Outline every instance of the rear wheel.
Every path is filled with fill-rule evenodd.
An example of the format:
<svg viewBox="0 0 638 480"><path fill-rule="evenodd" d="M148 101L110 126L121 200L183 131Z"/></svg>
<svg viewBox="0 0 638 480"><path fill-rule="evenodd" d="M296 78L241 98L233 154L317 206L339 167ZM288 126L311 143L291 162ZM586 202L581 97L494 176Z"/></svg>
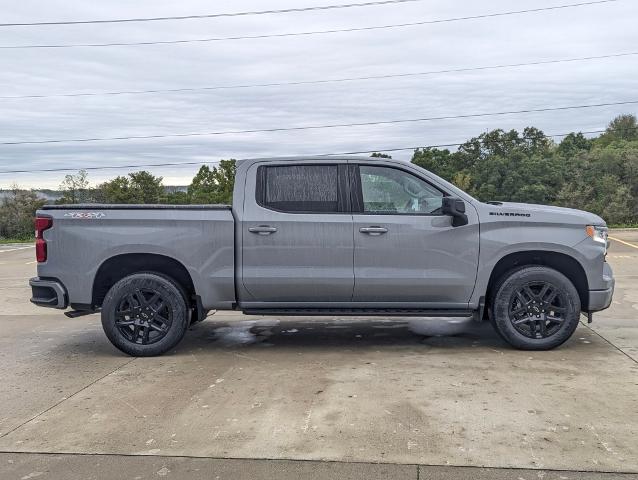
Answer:
<svg viewBox="0 0 638 480"><path fill-rule="evenodd" d="M188 326L188 308L182 291L171 279L154 273L137 273L121 279L107 293L102 306L102 324L107 337L118 349L132 356L152 356L162 354L176 346L183 337Z"/></svg>
<svg viewBox="0 0 638 480"><path fill-rule="evenodd" d="M526 350L546 350L554 348L565 342L574 332L579 322L581 305L577 290L569 279L556 270L541 265L522 268L506 274L497 287L492 303L492 323L499 334L514 347Z"/></svg>

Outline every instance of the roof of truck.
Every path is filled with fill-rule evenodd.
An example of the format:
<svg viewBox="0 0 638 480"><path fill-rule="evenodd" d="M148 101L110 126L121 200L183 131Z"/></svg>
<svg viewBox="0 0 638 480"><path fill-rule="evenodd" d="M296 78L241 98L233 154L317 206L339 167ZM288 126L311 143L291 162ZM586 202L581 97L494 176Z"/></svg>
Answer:
<svg viewBox="0 0 638 480"><path fill-rule="evenodd" d="M308 163L319 162L351 161L360 162L390 161L408 163L397 159L377 157L371 157L347 155L316 155L314 156L296 156L274 157L249 158L236 160L237 165L244 164L251 164L261 162L310 162Z"/></svg>

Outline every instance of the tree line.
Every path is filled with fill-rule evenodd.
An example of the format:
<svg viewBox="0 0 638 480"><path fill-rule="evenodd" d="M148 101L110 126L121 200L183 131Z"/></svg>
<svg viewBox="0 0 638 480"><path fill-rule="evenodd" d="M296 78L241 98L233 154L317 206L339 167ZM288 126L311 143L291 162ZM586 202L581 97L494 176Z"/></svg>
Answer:
<svg viewBox="0 0 638 480"><path fill-rule="evenodd" d="M621 115L611 121L604 133L595 138L587 138L581 133L571 133L556 143L540 130L532 127L525 128L521 134L515 130L505 131L499 129L484 133L467 141L453 152L447 149L428 148L415 150L412 162L441 176L482 201L494 200L544 204L575 208L599 214L609 225L638 225L638 124L634 115Z"/></svg>
<svg viewBox="0 0 638 480"><path fill-rule="evenodd" d="M529 127L522 131L497 129L484 133L465 142L455 151L437 148L421 148L414 151L412 162L446 179L482 201L495 200L545 204L569 207L590 211L601 216L611 225L638 225L638 124L635 115L621 115L611 121L603 134L589 139L581 133L571 133L557 142L537 128ZM236 165L235 160L229 158L212 167L203 164L185 191L164 186L162 177L143 171L134 172L91 187L86 170L81 170L76 174L66 175L60 186L61 196L57 203L81 203L190 204L231 203ZM45 202L33 192L14 187L0 204L0 238L30 238L33 234L33 215ZM373 153L372 157L390 157L382 153Z"/></svg>
<svg viewBox="0 0 638 480"><path fill-rule="evenodd" d="M230 204L232 200L236 163L234 159L220 161L218 166L212 168L206 165L202 165L185 191L175 187L165 187L161 176L155 176L147 171L141 171L130 173L126 176L119 176L113 179L93 187L89 184L87 171L81 170L76 174L66 175L60 186L61 197L56 203L61 204L96 203L119 204L210 204L215 203Z"/></svg>

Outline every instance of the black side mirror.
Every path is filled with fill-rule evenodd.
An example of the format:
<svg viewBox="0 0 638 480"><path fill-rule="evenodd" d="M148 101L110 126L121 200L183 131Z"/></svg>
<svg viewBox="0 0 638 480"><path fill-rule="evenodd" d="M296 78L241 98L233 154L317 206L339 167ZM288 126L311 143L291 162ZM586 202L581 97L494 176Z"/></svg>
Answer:
<svg viewBox="0 0 638 480"><path fill-rule="evenodd" d="M467 216L465 213L466 210L464 201L456 197L443 197L441 210L444 215L452 216L452 226L455 227L465 225L469 222Z"/></svg>

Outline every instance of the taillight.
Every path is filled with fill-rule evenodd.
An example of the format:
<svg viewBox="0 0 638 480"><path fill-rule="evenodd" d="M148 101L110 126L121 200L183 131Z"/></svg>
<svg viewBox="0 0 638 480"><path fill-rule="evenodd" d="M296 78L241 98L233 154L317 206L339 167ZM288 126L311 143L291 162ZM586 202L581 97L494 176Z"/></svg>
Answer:
<svg viewBox="0 0 638 480"><path fill-rule="evenodd" d="M36 241L35 245L36 255L37 262L45 262L47 259L47 247L45 239L43 237L43 232L48 229L52 227L53 223L53 219L49 217L36 217L35 222L35 233Z"/></svg>

